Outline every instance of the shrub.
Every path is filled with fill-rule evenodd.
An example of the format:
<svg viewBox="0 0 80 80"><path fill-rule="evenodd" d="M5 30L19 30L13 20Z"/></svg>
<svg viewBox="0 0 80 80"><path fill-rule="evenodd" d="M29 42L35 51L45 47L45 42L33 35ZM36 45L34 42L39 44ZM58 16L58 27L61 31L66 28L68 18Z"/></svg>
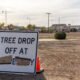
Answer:
<svg viewBox="0 0 80 80"><path fill-rule="evenodd" d="M49 29L49 33L53 33L55 31L53 29ZM48 31L47 30L47 32L48 32Z"/></svg>
<svg viewBox="0 0 80 80"><path fill-rule="evenodd" d="M66 39L66 33L64 32L56 32L54 36L56 40L57 39Z"/></svg>
<svg viewBox="0 0 80 80"><path fill-rule="evenodd" d="M77 29L75 28L70 29L71 32L77 32Z"/></svg>
<svg viewBox="0 0 80 80"><path fill-rule="evenodd" d="M46 27L41 27L41 33L47 33Z"/></svg>

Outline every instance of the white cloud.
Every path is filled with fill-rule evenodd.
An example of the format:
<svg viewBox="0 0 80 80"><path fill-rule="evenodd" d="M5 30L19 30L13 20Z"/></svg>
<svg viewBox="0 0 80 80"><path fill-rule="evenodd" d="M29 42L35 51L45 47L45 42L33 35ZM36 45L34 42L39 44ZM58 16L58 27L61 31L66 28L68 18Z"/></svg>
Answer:
<svg viewBox="0 0 80 80"><path fill-rule="evenodd" d="M79 13L80 15L79 7L80 9L80 1L78 0L0 0L0 8L1 12L3 10L11 11L11 14L9 11L8 16L8 22L11 23L9 22L16 23L25 24L27 23L26 19L28 15L32 20L32 23L34 23L38 25L47 25L47 15L44 13L49 12L51 12L52 13L51 18L52 19L57 18L59 16L64 17L62 20L62 22L68 23L69 22L74 23L70 20L74 18L74 22L75 20L74 24L78 24L77 20L80 20L78 16L80 16ZM1 20L4 21L4 15L0 15L0 19L1 17L0 22Z"/></svg>

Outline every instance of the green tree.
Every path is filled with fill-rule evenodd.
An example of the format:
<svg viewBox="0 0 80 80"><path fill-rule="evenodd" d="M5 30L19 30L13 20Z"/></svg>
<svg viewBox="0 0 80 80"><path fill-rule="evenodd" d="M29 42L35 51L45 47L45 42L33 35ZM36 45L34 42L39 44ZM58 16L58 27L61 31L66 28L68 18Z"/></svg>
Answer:
<svg viewBox="0 0 80 80"><path fill-rule="evenodd" d="M23 26L18 29L21 31L23 31L27 29Z"/></svg>
<svg viewBox="0 0 80 80"><path fill-rule="evenodd" d="M0 29L1 31L4 27L4 23L0 23Z"/></svg>
<svg viewBox="0 0 80 80"><path fill-rule="evenodd" d="M28 24L30 25L27 26L27 30L34 31L35 29L35 25Z"/></svg>
<svg viewBox="0 0 80 80"><path fill-rule="evenodd" d="M41 27L41 32L43 33L47 32L46 27Z"/></svg>
<svg viewBox="0 0 80 80"><path fill-rule="evenodd" d="M34 25L33 25L33 29L34 31L36 26Z"/></svg>
<svg viewBox="0 0 80 80"><path fill-rule="evenodd" d="M48 32L49 30L49 33L53 33L55 31L53 29L49 28Z"/></svg>
<svg viewBox="0 0 80 80"><path fill-rule="evenodd" d="M16 27L12 24L8 24L10 25L6 26L8 29L9 30L14 30L15 28Z"/></svg>

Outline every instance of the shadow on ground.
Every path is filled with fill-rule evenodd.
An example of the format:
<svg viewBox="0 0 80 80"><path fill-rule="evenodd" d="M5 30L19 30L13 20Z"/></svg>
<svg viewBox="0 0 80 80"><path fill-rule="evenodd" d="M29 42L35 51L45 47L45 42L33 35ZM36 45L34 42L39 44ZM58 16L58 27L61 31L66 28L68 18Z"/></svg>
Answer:
<svg viewBox="0 0 80 80"><path fill-rule="evenodd" d="M32 75L20 75L16 74L18 75L14 74L0 74L0 80L46 80L46 77L45 79L44 74L37 74L36 76Z"/></svg>

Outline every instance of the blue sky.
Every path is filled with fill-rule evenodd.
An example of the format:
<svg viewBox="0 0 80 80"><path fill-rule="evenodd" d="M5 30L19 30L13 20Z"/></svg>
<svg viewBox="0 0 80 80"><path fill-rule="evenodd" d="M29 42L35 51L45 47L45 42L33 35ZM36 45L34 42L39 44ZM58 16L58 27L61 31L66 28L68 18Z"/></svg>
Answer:
<svg viewBox="0 0 80 80"><path fill-rule="evenodd" d="M59 23L59 16L60 18L60 23L73 24L80 24L80 0L0 0L0 22L5 22L5 16L4 12L2 15L2 11L6 11L4 10L8 11L7 16L7 22L10 23L16 24L19 25L27 25L29 23L34 24L38 26L47 26L47 16L46 12L48 12L53 13L50 16L50 25L54 23Z"/></svg>

